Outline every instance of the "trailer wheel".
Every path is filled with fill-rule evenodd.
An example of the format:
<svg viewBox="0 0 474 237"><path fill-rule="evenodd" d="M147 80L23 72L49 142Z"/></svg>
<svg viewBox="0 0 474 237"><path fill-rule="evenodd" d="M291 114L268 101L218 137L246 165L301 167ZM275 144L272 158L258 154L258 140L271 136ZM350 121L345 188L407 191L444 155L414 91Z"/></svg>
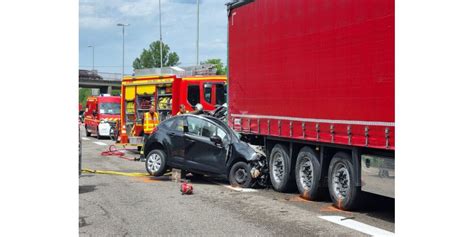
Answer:
<svg viewBox="0 0 474 237"><path fill-rule="evenodd" d="M360 188L355 185L356 178L354 165L352 164L351 157L347 154L343 152L337 152L334 156L331 161L329 167L328 177L329 193L334 205L340 209L345 210L352 210L357 209L359 205L362 198L362 193Z"/></svg>
<svg viewBox="0 0 474 237"><path fill-rule="evenodd" d="M298 189L301 196L302 197L309 200L315 200L316 198L321 196L321 188L319 187L319 183L321 172L321 166L316 154L312 148L308 147L303 147L300 151L297 157L296 165L295 170L295 178Z"/></svg>
<svg viewBox="0 0 474 237"><path fill-rule="evenodd" d="M165 173L166 169L166 155L164 151L162 150L156 149L149 152L146 158L146 169L149 174L153 176L161 176Z"/></svg>
<svg viewBox="0 0 474 237"><path fill-rule="evenodd" d="M293 179L292 181L290 177L291 169L291 162L288 150L285 146L278 144L273 147L271 152L269 162L270 176L271 182L275 190L281 192L287 192L294 188L294 184Z"/></svg>

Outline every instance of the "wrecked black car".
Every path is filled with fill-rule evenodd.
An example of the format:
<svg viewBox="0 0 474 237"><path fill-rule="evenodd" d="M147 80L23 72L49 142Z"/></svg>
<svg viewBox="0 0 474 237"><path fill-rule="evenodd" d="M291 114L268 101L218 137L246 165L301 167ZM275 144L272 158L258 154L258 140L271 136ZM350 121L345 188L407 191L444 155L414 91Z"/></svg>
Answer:
<svg viewBox="0 0 474 237"><path fill-rule="evenodd" d="M157 176L163 175L168 168L175 168L195 174L202 175L208 174L220 176L228 179L231 185L246 188L255 186L257 184L264 185L267 179L266 164L264 154L257 149L244 142L239 139L239 135L230 128L222 121L214 117L205 115L196 115L186 114L171 118L160 123L151 135L145 145L146 169L150 175Z"/></svg>

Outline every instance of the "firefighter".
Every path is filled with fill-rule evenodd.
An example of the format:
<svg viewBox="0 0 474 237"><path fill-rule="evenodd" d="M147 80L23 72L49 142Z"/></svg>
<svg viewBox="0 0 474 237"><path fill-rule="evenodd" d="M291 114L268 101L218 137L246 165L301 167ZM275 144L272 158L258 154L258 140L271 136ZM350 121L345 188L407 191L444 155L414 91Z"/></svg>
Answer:
<svg viewBox="0 0 474 237"><path fill-rule="evenodd" d="M203 108L202 104L198 103L197 105L196 103L195 110L191 112L190 113L190 114L201 115L199 114L204 114Z"/></svg>
<svg viewBox="0 0 474 237"><path fill-rule="evenodd" d="M140 152L140 160L144 162L145 157L144 156L144 148L149 136L153 131L156 126L158 126L159 122L158 113L156 113L154 104L153 103L150 107L149 112L144 113L143 120L143 126L144 142L142 148Z"/></svg>
<svg viewBox="0 0 474 237"><path fill-rule="evenodd" d="M178 111L177 115L185 114L189 112L189 110L188 112L185 108L185 106L186 105L182 104L180 106L179 113Z"/></svg>

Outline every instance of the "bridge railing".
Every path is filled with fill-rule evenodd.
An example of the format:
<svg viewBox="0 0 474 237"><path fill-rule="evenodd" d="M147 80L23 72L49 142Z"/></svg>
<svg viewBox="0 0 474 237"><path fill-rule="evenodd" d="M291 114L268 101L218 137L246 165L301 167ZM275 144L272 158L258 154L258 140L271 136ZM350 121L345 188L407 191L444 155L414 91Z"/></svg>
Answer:
<svg viewBox="0 0 474 237"><path fill-rule="evenodd" d="M98 80L117 81L121 81L122 79L122 74L120 73L100 72L96 70L88 70L80 69L79 72L79 79L82 80ZM130 76L127 74L125 74L125 76Z"/></svg>

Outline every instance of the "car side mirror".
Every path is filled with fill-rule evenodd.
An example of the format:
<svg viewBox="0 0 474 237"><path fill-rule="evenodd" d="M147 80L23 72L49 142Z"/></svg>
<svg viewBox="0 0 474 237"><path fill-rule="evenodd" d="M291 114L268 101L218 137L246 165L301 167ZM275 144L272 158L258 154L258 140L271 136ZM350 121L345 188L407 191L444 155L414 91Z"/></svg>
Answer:
<svg viewBox="0 0 474 237"><path fill-rule="evenodd" d="M212 136L211 135L210 140L216 144L217 145L221 145L223 144L222 139L218 136Z"/></svg>

